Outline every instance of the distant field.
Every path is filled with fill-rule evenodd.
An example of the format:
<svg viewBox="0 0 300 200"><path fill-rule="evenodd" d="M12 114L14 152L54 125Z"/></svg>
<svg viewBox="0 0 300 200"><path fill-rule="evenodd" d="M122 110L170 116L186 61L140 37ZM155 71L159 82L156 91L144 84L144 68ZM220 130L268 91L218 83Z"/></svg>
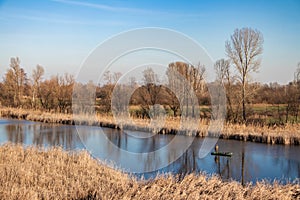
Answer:
<svg viewBox="0 0 300 200"><path fill-rule="evenodd" d="M287 111L287 104L280 104L276 105L268 104L251 104L253 105L248 105L247 115L248 119L248 123L254 123L262 125L271 125L278 124L276 125L287 123L300 123L300 117L296 117L294 111L292 110ZM211 117L211 110L210 106L203 105L198 107L200 114L201 118L205 118L210 119ZM142 112L140 106L136 105L132 106L130 106L130 113L132 116L136 116ZM171 117L173 116L173 112L166 105L166 114ZM299 114L300 116L300 111ZM288 118L287 116L288 113Z"/></svg>

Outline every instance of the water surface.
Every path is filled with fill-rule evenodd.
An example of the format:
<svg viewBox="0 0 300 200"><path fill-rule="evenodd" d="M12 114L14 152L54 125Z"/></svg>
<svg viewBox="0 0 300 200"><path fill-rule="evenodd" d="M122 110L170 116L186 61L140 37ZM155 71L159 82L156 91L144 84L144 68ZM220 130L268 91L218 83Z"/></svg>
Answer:
<svg viewBox="0 0 300 200"><path fill-rule="evenodd" d="M174 144L174 135L153 135L149 133L137 132L125 132L118 130L106 128L82 126L74 127L76 126L49 124L20 120L0 119L0 143L3 144L9 141L15 143L21 143L25 145L32 145L48 147L53 146L60 146L67 150L77 150L87 148L90 153L96 158L113 163L120 168L124 170L132 173L144 171L146 173L135 173L138 177L142 176L146 178L154 177L159 173L185 174L194 172L197 173L204 172L210 174L217 174L221 176L223 180L228 180L233 179L243 183L266 179L270 181L277 180L284 182L297 180L300 176L300 146L276 145L271 145L230 140L219 140L218 143L220 151L228 151L233 152L233 157L219 157L208 155L204 158L199 158L199 150L203 142L203 138L195 138L189 148L185 152L179 147L186 146L187 136L179 136ZM178 155L182 155L175 162L171 162ZM152 170L160 166L166 166L153 172Z"/></svg>

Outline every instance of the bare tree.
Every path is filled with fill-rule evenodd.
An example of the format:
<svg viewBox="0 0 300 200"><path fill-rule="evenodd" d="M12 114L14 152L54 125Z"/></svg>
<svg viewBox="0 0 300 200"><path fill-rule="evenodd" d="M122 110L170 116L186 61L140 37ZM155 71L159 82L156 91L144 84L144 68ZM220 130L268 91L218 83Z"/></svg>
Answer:
<svg viewBox="0 0 300 200"><path fill-rule="evenodd" d="M44 80L46 81L41 82L40 89L40 95L39 100L41 105L43 109L50 111L51 109L55 109L57 104L57 93L59 85L58 84L57 76L53 76L48 80Z"/></svg>
<svg viewBox="0 0 300 200"><path fill-rule="evenodd" d="M174 117L177 117L178 113L178 111L180 108L180 103L182 103L183 99L180 99L181 95L182 94L178 94L181 92L183 93L182 85L179 73L175 73L178 71L174 68L176 68L174 64L170 64L166 74L168 78L168 90L165 91L168 93L168 99L167 97L168 103L168 105L172 111ZM177 93L177 97L175 93L175 91Z"/></svg>
<svg viewBox="0 0 300 200"><path fill-rule="evenodd" d="M294 74L294 79L298 84L300 81L300 61L297 66L296 72Z"/></svg>
<svg viewBox="0 0 300 200"><path fill-rule="evenodd" d="M261 61L259 57L263 51L263 37L261 32L257 30L254 30L250 28L243 28L241 29L236 29L230 39L230 40L226 41L226 45L225 46L227 55L230 59L234 65L237 70L238 74L238 78L240 82L241 86L242 96L242 112L243 120L246 121L246 106L247 90L247 86L249 79L250 74L253 72L257 72L259 68Z"/></svg>
<svg viewBox="0 0 300 200"><path fill-rule="evenodd" d="M21 68L20 64L20 60L17 56L16 58L11 58L10 63L10 69L6 72L4 83L7 95L8 101L12 102L14 106L19 106L21 105L21 101L24 93L24 89L27 81L26 74L23 68Z"/></svg>
<svg viewBox="0 0 300 200"><path fill-rule="evenodd" d="M44 69L41 65L37 65L36 67L37 68L33 70L32 77L32 107L36 108L36 97L39 95L40 91L40 85L42 78L42 77L44 74Z"/></svg>
<svg viewBox="0 0 300 200"><path fill-rule="evenodd" d="M294 75L294 84L293 84L295 88L294 101L294 106L295 120L297 123L298 119L299 110L300 102L300 61L297 66L297 68Z"/></svg>
<svg viewBox="0 0 300 200"><path fill-rule="evenodd" d="M227 109L227 119L230 120L234 117L234 112L232 102L233 101L234 89L232 86L234 77L231 76L230 67L230 62L229 60L221 59L216 61L214 66L216 74L216 81L220 82L225 87L226 91Z"/></svg>
<svg viewBox="0 0 300 200"><path fill-rule="evenodd" d="M156 106L154 105L160 103L161 99L162 86L160 85L160 81L157 74L154 72L152 68L148 68L143 71L143 86L142 86L136 90L135 94L132 96L136 96L137 101L140 105L142 109L142 113L143 117L147 117L150 118L150 109L153 108L153 116L156 116L158 111Z"/></svg>
<svg viewBox="0 0 300 200"><path fill-rule="evenodd" d="M227 83L225 82L230 82L230 62L229 60L221 59L216 61L214 67L216 74L216 80L221 82L223 84Z"/></svg>
<svg viewBox="0 0 300 200"><path fill-rule="evenodd" d="M122 75L123 74L119 72L115 72L113 73L108 70L104 72L103 79L104 83L102 87L97 87L96 91L96 95L99 100L98 103L100 104L99 107L101 111L108 113L111 111L111 104L112 94L116 85L116 84L121 77Z"/></svg>
<svg viewBox="0 0 300 200"><path fill-rule="evenodd" d="M72 103L72 98L73 88L75 81L74 76L70 74L67 73L63 76L61 76L57 77L58 85L57 98L59 111L62 112L70 112Z"/></svg>
<svg viewBox="0 0 300 200"><path fill-rule="evenodd" d="M176 90L178 94L179 91L183 92L183 94L179 94L178 97L181 95L182 99L178 99L178 101L172 101L170 102L171 104L170 108L175 112L179 105L178 104L186 105L185 106L185 111L186 116L189 116L190 109L189 108L191 103L192 106L191 111L192 111L191 115L194 116L195 109L195 105L199 105L196 102L188 102L195 99L191 98L186 98L189 94L186 93L189 91L188 88L181 88L180 90L180 87L191 87L198 98L198 100L200 99L204 90L204 75L206 70L204 65L201 65L199 62L197 66L194 66L187 63L181 62L173 62L175 63L170 63L167 72L168 80L168 84L169 88L172 88L172 90ZM183 79L189 84L183 84L182 79ZM176 72L178 73L173 73Z"/></svg>
<svg viewBox="0 0 300 200"><path fill-rule="evenodd" d="M299 102L299 95L297 90L297 86L295 82L290 82L289 84L285 86L285 100L287 104L286 109L286 116L285 123L288 123L289 121L293 122L294 121L293 117L291 119L291 115L292 116L296 117L295 118L296 121L298 116Z"/></svg>
<svg viewBox="0 0 300 200"><path fill-rule="evenodd" d="M112 74L114 84L116 84L122 76L122 73L120 72L114 72L113 76Z"/></svg>
<svg viewBox="0 0 300 200"><path fill-rule="evenodd" d="M105 74L104 72L103 78L107 85L108 84L112 84L112 75L110 71L108 69L106 72L105 70Z"/></svg>
<svg viewBox="0 0 300 200"><path fill-rule="evenodd" d="M87 84L83 84L79 82L75 82L74 85L73 96L72 103L73 101L72 108L73 114L82 115L89 115L93 114L96 108L95 106L96 100L96 95L95 90L96 92L96 86L91 79Z"/></svg>

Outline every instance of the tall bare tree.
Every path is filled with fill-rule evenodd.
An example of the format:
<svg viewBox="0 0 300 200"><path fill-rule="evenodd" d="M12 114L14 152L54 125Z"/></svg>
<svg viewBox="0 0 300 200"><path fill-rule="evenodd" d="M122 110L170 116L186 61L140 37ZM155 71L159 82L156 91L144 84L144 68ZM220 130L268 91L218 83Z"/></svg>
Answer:
<svg viewBox="0 0 300 200"><path fill-rule="evenodd" d="M33 70L32 77L32 107L36 108L36 97L39 95L40 91L40 85L42 78L42 77L44 74L44 69L41 65L37 65L35 69Z"/></svg>
<svg viewBox="0 0 300 200"><path fill-rule="evenodd" d="M242 112L243 120L246 121L246 106L247 90L247 86L249 79L250 74L253 72L257 72L260 66L261 61L260 56L263 51L263 36L261 32L257 30L254 30L250 28L243 28L241 29L236 29L230 39L230 40L226 41L226 45L225 46L227 55L230 59L234 65L237 70L239 80L241 85L242 97Z"/></svg>
<svg viewBox="0 0 300 200"><path fill-rule="evenodd" d="M294 79L298 84L300 81L300 61L297 66L296 72L294 74Z"/></svg>
<svg viewBox="0 0 300 200"><path fill-rule="evenodd" d="M188 88L183 88L182 90L178 87L191 87L198 98L199 101L200 99L204 89L204 80L205 70L206 72L205 66L200 64L199 62L197 66L194 66L187 63L181 62L173 62L175 63L170 63L167 72L168 80L168 84L170 88L172 88L178 92L180 91L184 93L186 93L189 91ZM173 101L169 103L172 103L170 107L175 109L173 110L175 114L177 108L179 107L178 103L185 105L185 108L186 116L190 115L187 113L190 112L189 108L191 103L192 105L191 112L192 110L192 116L194 116L195 109L195 105L199 105L195 102L190 102L187 100L193 100L189 98L184 98L188 96L188 94L187 94L178 94L180 95L177 95L182 97L182 99L178 99L178 101ZM183 84L182 79L183 79L189 84ZM177 74L173 72L177 72L178 74ZM178 77L179 74L181 77Z"/></svg>
<svg viewBox="0 0 300 200"><path fill-rule="evenodd" d="M294 75L294 86L296 91L294 97L295 95L294 110L295 116L295 120L297 123L298 119L299 112L300 100L300 61L297 66L297 68Z"/></svg>
<svg viewBox="0 0 300 200"><path fill-rule="evenodd" d="M20 60L17 56L16 58L12 57L10 61L10 68L7 72L5 76L4 82L5 88L7 95L8 101L13 102L14 107L15 106L19 106L21 105L21 101L24 93L24 89L27 81L26 74L23 68L21 68L20 64Z"/></svg>
<svg viewBox="0 0 300 200"><path fill-rule="evenodd" d="M216 81L220 82L225 87L226 91L227 109L227 119L232 120L230 119L234 117L234 112L232 103L233 99L233 95L234 89L232 86L233 82L233 78L230 71L230 62L229 60L221 59L216 61L214 66L216 74Z"/></svg>

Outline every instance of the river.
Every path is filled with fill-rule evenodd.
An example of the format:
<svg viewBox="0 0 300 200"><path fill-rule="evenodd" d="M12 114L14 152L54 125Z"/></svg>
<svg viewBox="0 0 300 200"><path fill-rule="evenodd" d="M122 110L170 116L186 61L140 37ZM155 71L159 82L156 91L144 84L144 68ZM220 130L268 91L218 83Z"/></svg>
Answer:
<svg viewBox="0 0 300 200"><path fill-rule="evenodd" d="M60 146L67 150L76 150L87 149L94 157L125 171L147 179L163 173L168 173L177 174L180 176L191 173L197 173L216 174L222 177L225 181L233 179L243 183L260 181L264 179L270 181L278 180L284 183L290 181L299 180L300 174L300 146L278 145L270 145L258 143L218 139L218 144L220 151L228 151L233 153L232 157L214 156L208 154L205 158L200 158L199 151L203 142L203 138L194 138L186 136L177 136L176 143L173 135L153 135L149 133L124 131L106 128L86 126L74 126L42 123L20 120L0 119L0 143L3 144L7 142L17 143L21 143L26 146L33 145L45 147ZM187 145L186 141L193 141L186 150L180 147Z"/></svg>

